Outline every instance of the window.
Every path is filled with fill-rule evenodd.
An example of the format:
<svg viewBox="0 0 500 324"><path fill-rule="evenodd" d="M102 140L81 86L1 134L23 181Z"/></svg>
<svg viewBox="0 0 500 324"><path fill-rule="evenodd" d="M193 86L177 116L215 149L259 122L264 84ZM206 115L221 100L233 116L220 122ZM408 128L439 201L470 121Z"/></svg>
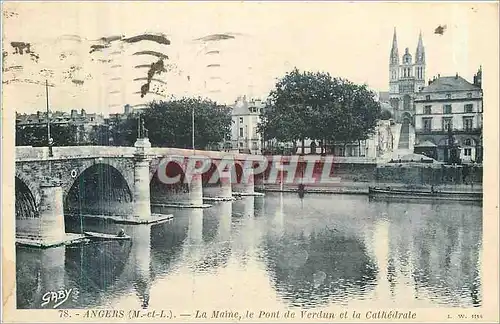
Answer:
<svg viewBox="0 0 500 324"><path fill-rule="evenodd" d="M472 150L471 148L465 148L464 151L464 155L467 156L471 156Z"/></svg>
<svg viewBox="0 0 500 324"><path fill-rule="evenodd" d="M431 131L432 127L432 118L423 118L423 127L425 131Z"/></svg>
<svg viewBox="0 0 500 324"><path fill-rule="evenodd" d="M243 142L239 142L239 147L243 147Z"/></svg>
<svg viewBox="0 0 500 324"><path fill-rule="evenodd" d="M452 118L443 118L443 122L442 129L445 131L449 131L447 130L451 129L452 125Z"/></svg>
<svg viewBox="0 0 500 324"><path fill-rule="evenodd" d="M473 124L473 119L470 117L464 117L463 120L463 126L466 131L468 131L472 130Z"/></svg>
<svg viewBox="0 0 500 324"><path fill-rule="evenodd" d="M430 95L426 95L426 100L430 100L431 99Z"/></svg>
<svg viewBox="0 0 500 324"><path fill-rule="evenodd" d="M424 106L424 114L430 114L432 113L431 111L431 107L433 106L429 105L425 105L427 106Z"/></svg>
<svg viewBox="0 0 500 324"><path fill-rule="evenodd" d="M446 98L449 99L451 99L451 94L446 94Z"/></svg>
<svg viewBox="0 0 500 324"><path fill-rule="evenodd" d="M263 109L261 107L260 109L260 113L262 114L263 113Z"/></svg>
<svg viewBox="0 0 500 324"><path fill-rule="evenodd" d="M467 146L471 146L471 142L472 143L471 139L466 139L465 142L466 147Z"/></svg>
<svg viewBox="0 0 500 324"><path fill-rule="evenodd" d="M446 105L444 105L443 108L443 113L446 114L451 114L452 112L452 106L448 104Z"/></svg>
<svg viewBox="0 0 500 324"><path fill-rule="evenodd" d="M473 111L473 104L465 104L465 109L464 109L466 113L472 113Z"/></svg>
<svg viewBox="0 0 500 324"><path fill-rule="evenodd" d="M242 126L239 130L239 136L241 137L245 136L243 134L243 129Z"/></svg>
<svg viewBox="0 0 500 324"><path fill-rule="evenodd" d="M472 93L467 93L467 98L472 98Z"/></svg>
<svg viewBox="0 0 500 324"><path fill-rule="evenodd" d="M239 120L240 123L243 123L243 117L240 117Z"/></svg>

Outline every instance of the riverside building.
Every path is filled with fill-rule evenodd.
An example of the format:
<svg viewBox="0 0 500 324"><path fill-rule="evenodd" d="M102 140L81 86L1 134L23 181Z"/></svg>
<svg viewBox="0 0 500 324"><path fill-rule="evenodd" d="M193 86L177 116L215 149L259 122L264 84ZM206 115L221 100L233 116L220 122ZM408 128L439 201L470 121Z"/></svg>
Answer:
<svg viewBox="0 0 500 324"><path fill-rule="evenodd" d="M450 137L458 152L461 163L482 162L482 135L483 113L482 69L480 67L478 72L473 76L473 84L457 74L453 76L439 76L430 81L427 86L418 93L415 102L415 131L416 137L415 152L424 154L440 161L448 162L450 158Z"/></svg>

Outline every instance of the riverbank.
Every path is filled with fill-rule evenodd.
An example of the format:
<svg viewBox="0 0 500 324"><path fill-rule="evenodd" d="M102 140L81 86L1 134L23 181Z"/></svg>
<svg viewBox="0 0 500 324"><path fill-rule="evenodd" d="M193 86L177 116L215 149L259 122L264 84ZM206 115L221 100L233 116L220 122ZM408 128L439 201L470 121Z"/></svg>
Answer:
<svg viewBox="0 0 500 324"><path fill-rule="evenodd" d="M403 183L359 182L345 182L343 181L338 183L320 184L313 184L305 185L304 192L309 193L340 194L355 194L368 195L370 187L374 187L385 188L389 187L393 189L420 190L427 191L431 191L431 185L411 185ZM441 185L434 185L434 190L445 191L453 191L477 193L483 191L482 184L465 185L467 184L455 185L443 184ZM265 192L298 192L298 184L285 184L282 186L279 184L267 184L263 187L256 187L256 191Z"/></svg>

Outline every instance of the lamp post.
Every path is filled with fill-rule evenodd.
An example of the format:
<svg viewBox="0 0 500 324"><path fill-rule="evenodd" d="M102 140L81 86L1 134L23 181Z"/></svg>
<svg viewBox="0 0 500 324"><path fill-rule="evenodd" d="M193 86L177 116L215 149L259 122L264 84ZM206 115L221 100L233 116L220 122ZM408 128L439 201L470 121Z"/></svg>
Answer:
<svg viewBox="0 0 500 324"><path fill-rule="evenodd" d="M194 155L195 151L195 118L194 103L191 108L191 115L192 137L191 142L193 153ZM194 56L193 61L195 60L204 49L206 49L206 43L205 46L204 46L199 50L197 52ZM188 87L191 88L191 76L189 75L187 75Z"/></svg>
<svg viewBox="0 0 500 324"><path fill-rule="evenodd" d="M194 103L192 106L192 143L193 155L195 151L195 120ZM188 75L188 79L189 81L189 77Z"/></svg>
<svg viewBox="0 0 500 324"><path fill-rule="evenodd" d="M49 153L49 157L53 157L52 143L53 141L51 137L50 123L50 119L49 102L48 81L48 80L47 79L45 83L46 91L46 101L47 121L47 141Z"/></svg>

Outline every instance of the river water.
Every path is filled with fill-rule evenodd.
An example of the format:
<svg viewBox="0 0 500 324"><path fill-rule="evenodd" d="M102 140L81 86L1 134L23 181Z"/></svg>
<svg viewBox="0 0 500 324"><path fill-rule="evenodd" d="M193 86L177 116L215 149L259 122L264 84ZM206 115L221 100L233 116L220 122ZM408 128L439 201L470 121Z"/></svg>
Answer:
<svg viewBox="0 0 500 324"><path fill-rule="evenodd" d="M41 249L17 247L17 308L53 308L54 302L42 306L46 292L72 289L70 296L59 308L142 308L159 309L172 308L190 313L194 304L209 309L248 308L249 301L254 308L321 308L330 306L383 307L456 307L481 305L480 255L482 250L482 206L473 204L451 203L369 201L367 196L307 194L302 200L295 194L267 193L265 197L248 197L232 202L217 203L209 209L158 209L153 212L172 213L176 216L171 222L155 225L117 225L94 221L82 224L86 230L115 233L122 228L133 238L129 241L95 242L84 245ZM67 221L67 228L78 233L82 223Z"/></svg>

